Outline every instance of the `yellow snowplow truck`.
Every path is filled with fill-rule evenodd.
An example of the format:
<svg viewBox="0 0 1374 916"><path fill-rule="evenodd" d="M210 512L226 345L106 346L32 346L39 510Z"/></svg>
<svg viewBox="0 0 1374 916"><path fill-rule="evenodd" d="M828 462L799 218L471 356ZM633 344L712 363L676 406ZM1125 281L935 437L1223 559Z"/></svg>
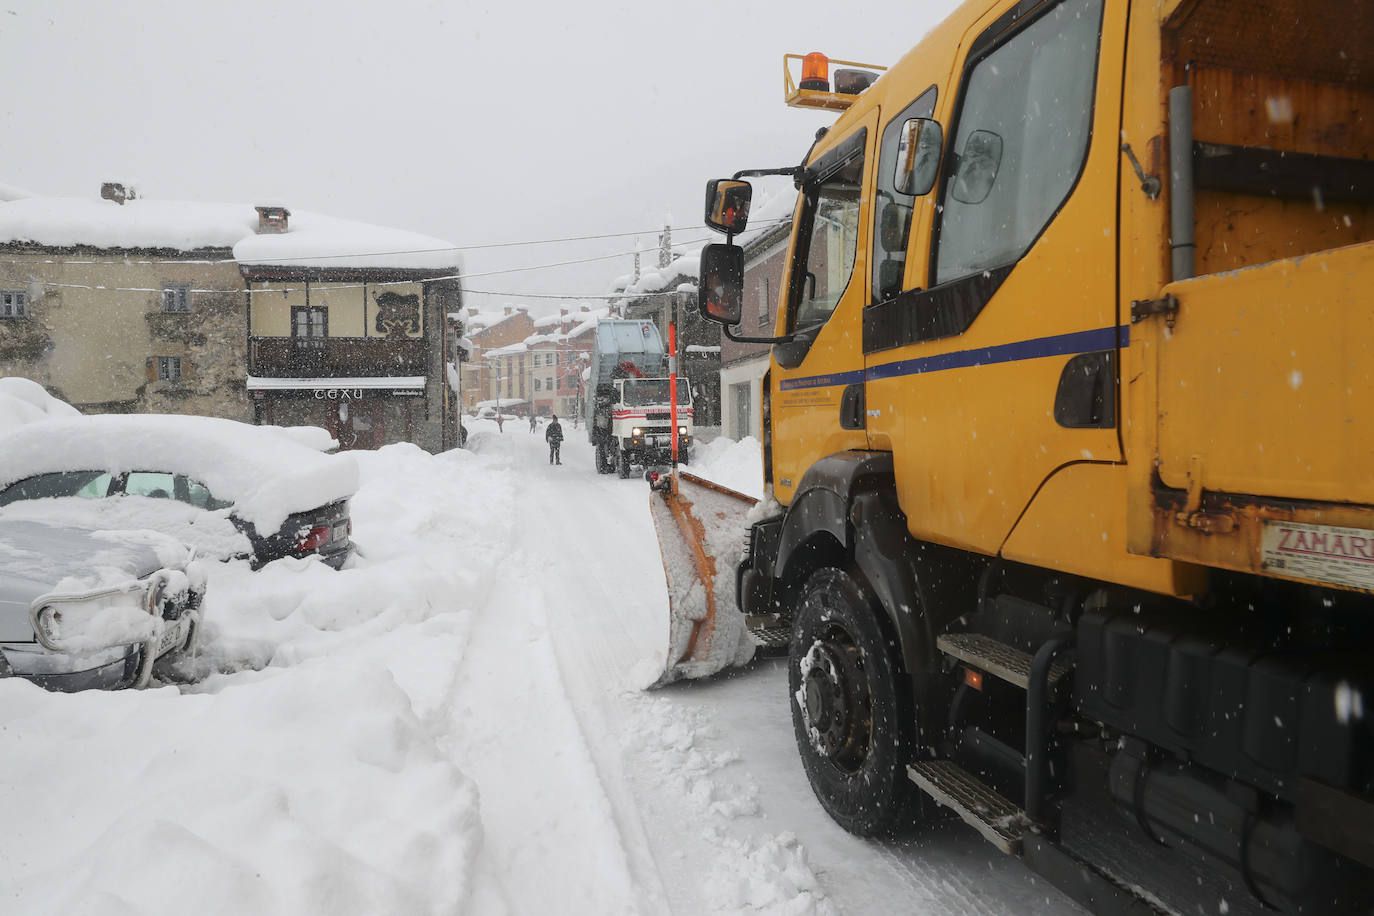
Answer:
<svg viewBox="0 0 1374 916"><path fill-rule="evenodd" d="M753 512L735 579L739 612L757 634L786 634L796 743L817 799L838 823L861 836L888 832L949 810L1096 912L1374 913L1374 263L1374 5L1346 0L970 0L878 78L807 54L800 82L786 77L790 104L843 110L797 168L747 170L707 185L706 222L728 238L702 252L700 311L737 337L746 268L732 236L746 228L752 176L791 174L799 190L761 407L766 499Z"/></svg>

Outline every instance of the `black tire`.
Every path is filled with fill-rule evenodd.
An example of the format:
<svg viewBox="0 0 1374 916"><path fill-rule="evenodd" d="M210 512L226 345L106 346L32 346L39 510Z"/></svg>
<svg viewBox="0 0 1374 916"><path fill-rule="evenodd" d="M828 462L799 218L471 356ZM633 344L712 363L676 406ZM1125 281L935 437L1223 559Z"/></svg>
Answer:
<svg viewBox="0 0 1374 916"><path fill-rule="evenodd" d="M875 617L881 610L855 576L843 569L821 568L806 583L796 610L789 656L789 695L796 740L804 768L817 799L838 825L859 836L891 835L914 825L920 809L919 791L906 774L906 764L916 759L916 729L910 691L894 660L894 651Z"/></svg>
<svg viewBox="0 0 1374 916"><path fill-rule="evenodd" d="M623 449L619 451L617 469L620 478L625 479L631 476L632 469L629 452Z"/></svg>

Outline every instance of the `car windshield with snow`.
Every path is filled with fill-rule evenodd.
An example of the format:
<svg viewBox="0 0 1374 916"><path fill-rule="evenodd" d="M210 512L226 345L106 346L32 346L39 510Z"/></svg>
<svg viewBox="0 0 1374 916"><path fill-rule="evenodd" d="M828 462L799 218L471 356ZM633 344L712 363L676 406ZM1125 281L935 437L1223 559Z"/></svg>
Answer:
<svg viewBox="0 0 1374 916"><path fill-rule="evenodd" d="M194 649L199 633L206 578L201 561L193 559L193 551L169 536L146 530L95 530L21 520L0 520L0 676L21 676L53 691L147 686L157 665L171 664Z"/></svg>
<svg viewBox="0 0 1374 916"><path fill-rule="evenodd" d="M353 553L349 499L357 489L358 469L351 456L322 453L329 440L322 430L257 427L224 419L160 415L107 415L54 420L25 425L4 438L6 461L0 472L0 518L30 520L100 529L146 528L172 535L204 555L221 559L248 557L255 566L285 557L316 557L338 569Z"/></svg>

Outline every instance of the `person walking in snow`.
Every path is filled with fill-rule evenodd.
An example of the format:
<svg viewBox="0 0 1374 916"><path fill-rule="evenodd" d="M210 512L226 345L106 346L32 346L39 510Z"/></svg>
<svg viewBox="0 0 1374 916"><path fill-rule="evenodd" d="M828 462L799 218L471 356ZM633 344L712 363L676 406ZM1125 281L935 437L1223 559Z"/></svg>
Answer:
<svg viewBox="0 0 1374 916"><path fill-rule="evenodd" d="M545 437L550 449L550 464L561 464L561 456L560 451L563 438L563 432L556 415L551 414L550 421L545 433Z"/></svg>
<svg viewBox="0 0 1374 916"><path fill-rule="evenodd" d="M529 419L529 431L533 433L536 429L536 415L532 412Z"/></svg>

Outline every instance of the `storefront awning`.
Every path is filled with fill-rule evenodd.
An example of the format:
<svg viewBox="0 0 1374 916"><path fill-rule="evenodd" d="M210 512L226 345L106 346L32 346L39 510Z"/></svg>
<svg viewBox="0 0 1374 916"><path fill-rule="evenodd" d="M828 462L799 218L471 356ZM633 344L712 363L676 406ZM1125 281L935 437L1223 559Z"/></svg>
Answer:
<svg viewBox="0 0 1374 916"><path fill-rule="evenodd" d="M247 376L246 385L249 390L306 390L355 389L423 390L427 379L423 376L413 377L340 377L318 378L272 378Z"/></svg>

